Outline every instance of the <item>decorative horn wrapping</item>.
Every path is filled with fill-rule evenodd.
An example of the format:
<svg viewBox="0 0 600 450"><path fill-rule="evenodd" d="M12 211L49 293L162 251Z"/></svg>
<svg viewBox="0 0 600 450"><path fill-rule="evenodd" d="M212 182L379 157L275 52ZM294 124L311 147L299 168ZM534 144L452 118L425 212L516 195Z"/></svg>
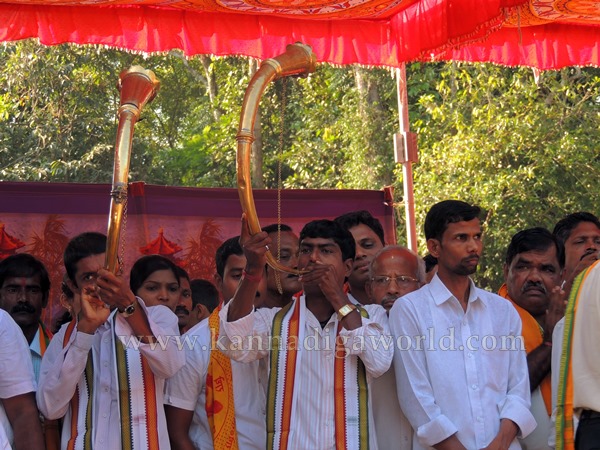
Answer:
<svg viewBox="0 0 600 450"><path fill-rule="evenodd" d="M246 90L241 112L240 122L236 138L237 142L237 184L242 210L246 215L250 233L255 234L261 231L261 227L257 215L251 184L251 148L254 140L253 129L261 97L267 86L272 80L293 75L307 75L315 70L316 62L316 57L309 46L299 43L287 45L285 54L263 61L259 69L252 78ZM299 273L299 271L280 264L270 251L267 251L267 263L276 270L288 273Z"/></svg>
<svg viewBox="0 0 600 450"><path fill-rule="evenodd" d="M121 72L118 85L120 92L120 106L118 110L119 120L114 155L113 179L111 193L110 212L108 221L107 244L105 262L105 268L115 273L118 265L118 252L123 215L127 200L128 176L134 127L140 116L142 108L154 98L159 89L160 83L156 78L153 72L145 69L140 66L134 66Z"/></svg>

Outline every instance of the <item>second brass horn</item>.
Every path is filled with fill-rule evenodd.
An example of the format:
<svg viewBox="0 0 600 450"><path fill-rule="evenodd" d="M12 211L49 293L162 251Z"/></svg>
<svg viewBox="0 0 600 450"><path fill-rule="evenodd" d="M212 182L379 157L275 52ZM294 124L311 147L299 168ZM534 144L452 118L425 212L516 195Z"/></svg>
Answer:
<svg viewBox="0 0 600 450"><path fill-rule="evenodd" d="M114 155L113 179L111 193L110 211L108 223L107 242L105 261L105 268L115 273L118 265L118 252L121 228L127 197L128 177L134 127L140 116L142 108L155 97L160 85L153 72L145 69L140 66L134 66L121 72L119 79L120 99L120 106L118 110L119 120Z"/></svg>
<svg viewBox="0 0 600 450"><path fill-rule="evenodd" d="M315 71L316 57L309 46L299 43L286 46L286 52L276 57L263 61L259 69L251 79L245 93L237 136L237 184L242 210L246 215L250 233L255 234L262 230L258 220L251 184L251 148L254 138L253 129L261 97L269 83L273 80L292 75L306 75ZM287 267L278 262L271 252L267 251L267 262L273 269L287 273L300 274L298 270Z"/></svg>

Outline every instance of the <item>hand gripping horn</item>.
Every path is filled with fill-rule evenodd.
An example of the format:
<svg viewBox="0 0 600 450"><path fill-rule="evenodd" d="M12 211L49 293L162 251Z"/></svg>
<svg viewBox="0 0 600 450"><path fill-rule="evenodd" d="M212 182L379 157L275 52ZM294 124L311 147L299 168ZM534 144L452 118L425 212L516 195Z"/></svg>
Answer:
<svg viewBox="0 0 600 450"><path fill-rule="evenodd" d="M298 43L286 46L286 52L276 57L263 61L259 69L251 79L245 93L237 136L237 183L241 206L243 211L246 215L250 233L255 234L261 231L261 227L257 215L251 183L251 147L254 140L253 129L261 97L267 86L272 80L292 75L303 76L315 71L316 57L309 46ZM301 272L295 269L287 267L278 262L269 249L266 254L268 263L273 269L287 273L300 274Z"/></svg>
<svg viewBox="0 0 600 450"><path fill-rule="evenodd" d="M114 155L113 179L111 193L110 212L108 221L107 242L105 261L105 268L115 273L118 266L118 251L123 215L127 200L128 177L134 127L144 106L154 98L161 84L155 77L154 73L139 66L133 66L128 69L122 71L119 78L118 87L120 91L120 106L118 111L119 120Z"/></svg>

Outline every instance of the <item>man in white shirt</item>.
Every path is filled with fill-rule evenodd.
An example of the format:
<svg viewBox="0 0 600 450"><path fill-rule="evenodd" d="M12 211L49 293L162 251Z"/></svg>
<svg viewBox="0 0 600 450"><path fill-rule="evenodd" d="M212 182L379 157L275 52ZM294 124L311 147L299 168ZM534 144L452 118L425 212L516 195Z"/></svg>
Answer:
<svg viewBox="0 0 600 450"><path fill-rule="evenodd" d="M50 341L51 335L41 321L41 317L43 310L47 305L50 288L50 280L46 269L42 262L31 255L25 253L21 253L8 257L0 262L0 307L10 314L13 319L20 327L29 345L29 352L33 366L36 383L38 381L42 357Z"/></svg>
<svg viewBox="0 0 600 450"><path fill-rule="evenodd" d="M371 301L375 304L380 304L389 312L394 302L403 296L418 289L425 281L424 262L413 252L401 246L391 245L383 248L376 254L369 267L369 279L366 284L366 290ZM372 384L372 407L379 450L412 450L412 428L400 407L397 394L395 371L392 365L389 370L380 377L374 380Z"/></svg>
<svg viewBox="0 0 600 450"><path fill-rule="evenodd" d="M526 357L522 344L520 318L510 303L496 295L477 288L469 277L476 270L482 249L479 208L460 201L448 200L434 205L428 213L425 222L425 232L429 252L438 259L438 272L429 284L395 302L390 313L390 325L397 347L394 360L400 404L415 431L414 449L520 449L516 435L527 436L535 427L535 421L529 410L530 396Z"/></svg>
<svg viewBox="0 0 600 450"><path fill-rule="evenodd" d="M21 330L5 311L0 310L0 449L13 449L40 450L45 449L38 412L35 402L35 384L31 360L27 355L28 349L27 343Z"/></svg>
<svg viewBox="0 0 600 450"><path fill-rule="evenodd" d="M358 308L350 302L343 289L345 278L351 273L355 250L353 236L334 221L319 220L308 223L301 231L298 267L305 272L299 277L305 292L284 308L253 309L253 294L264 270L266 247L272 242L267 233L262 232L249 237L247 225L243 218L241 242L247 259L244 275L234 298L221 312L222 327L228 338L224 343L228 354L235 360L247 362L269 357L269 386L267 402L267 449L285 448L309 450L356 449L377 449L369 391L372 380L388 371L393 353L384 309L377 304Z"/></svg>
<svg viewBox="0 0 600 450"><path fill-rule="evenodd" d="M146 307L141 299L134 296L126 282L103 268L105 255L106 237L99 233L83 233L70 241L65 250L64 259L71 291L81 296L81 312L56 334L43 358L37 399L40 410L46 418L53 419L64 417L61 446L65 450L72 440L75 449L94 448L148 450L162 450L170 448L163 405L164 381L176 373L185 363L185 354L177 349L175 336L179 336L176 316L165 306Z"/></svg>
<svg viewBox="0 0 600 450"><path fill-rule="evenodd" d="M206 404L206 384L210 353L219 349L211 347L211 331L208 321L205 320L190 329L184 337L186 357L186 365L166 383L165 405L171 443L174 450L198 449L207 450L213 449L226 450L214 442L207 415ZM231 361L236 432L239 449L264 449L266 439L265 420L265 395L266 369L257 361L247 364ZM233 297L240 281L246 262L237 236L224 242L216 252L216 270L215 281L223 298L226 302Z"/></svg>

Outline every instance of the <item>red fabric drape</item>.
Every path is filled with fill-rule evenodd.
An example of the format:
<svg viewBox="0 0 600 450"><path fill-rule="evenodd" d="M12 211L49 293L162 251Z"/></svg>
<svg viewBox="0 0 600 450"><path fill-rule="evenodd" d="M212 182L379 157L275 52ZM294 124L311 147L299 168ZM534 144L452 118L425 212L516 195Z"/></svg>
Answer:
<svg viewBox="0 0 600 450"><path fill-rule="evenodd" d="M187 270L192 278L203 278L211 280L215 272L214 265L215 250L224 240L239 234L241 210L237 189L209 189L165 187L132 183L129 190L127 222L121 231L125 241L124 267L127 275L132 265L143 253L142 249L161 234L178 250L167 254ZM60 286L64 272L62 254L69 239L84 231L98 231L106 234L110 200L110 185L46 183L12 183L0 182L0 228L25 245L15 251L32 253L45 263L50 275L52 288L49 304L44 319L49 326L60 309L59 302ZM382 222L389 243L395 242L394 208L390 201L391 191L331 190L284 190L282 194L282 223L288 224L298 233L305 223L316 218L332 218L352 210L367 209ZM277 190L255 190L255 202L262 226L277 222Z"/></svg>
<svg viewBox="0 0 600 450"><path fill-rule="evenodd" d="M262 59L283 53L286 45L300 40L311 46L319 61L340 64L357 63L376 66L397 66L402 62L416 59L436 49L481 37L502 23L504 7L523 0L420 0L388 19L316 20L265 15L252 15L221 13L211 13L162 7L121 5L85 5L67 6L0 3L0 41L11 41L37 37L42 44L53 45L68 42L82 44L98 44L148 52L163 52L175 48L182 49L186 54L245 55Z"/></svg>
<svg viewBox="0 0 600 450"><path fill-rule="evenodd" d="M535 67L539 69L555 69L573 65L584 66L600 66L600 26L592 26L553 23L534 27L514 28L502 28L493 33L483 42L477 43L436 55L437 60L454 60L472 62L490 62L510 66L524 66Z"/></svg>

